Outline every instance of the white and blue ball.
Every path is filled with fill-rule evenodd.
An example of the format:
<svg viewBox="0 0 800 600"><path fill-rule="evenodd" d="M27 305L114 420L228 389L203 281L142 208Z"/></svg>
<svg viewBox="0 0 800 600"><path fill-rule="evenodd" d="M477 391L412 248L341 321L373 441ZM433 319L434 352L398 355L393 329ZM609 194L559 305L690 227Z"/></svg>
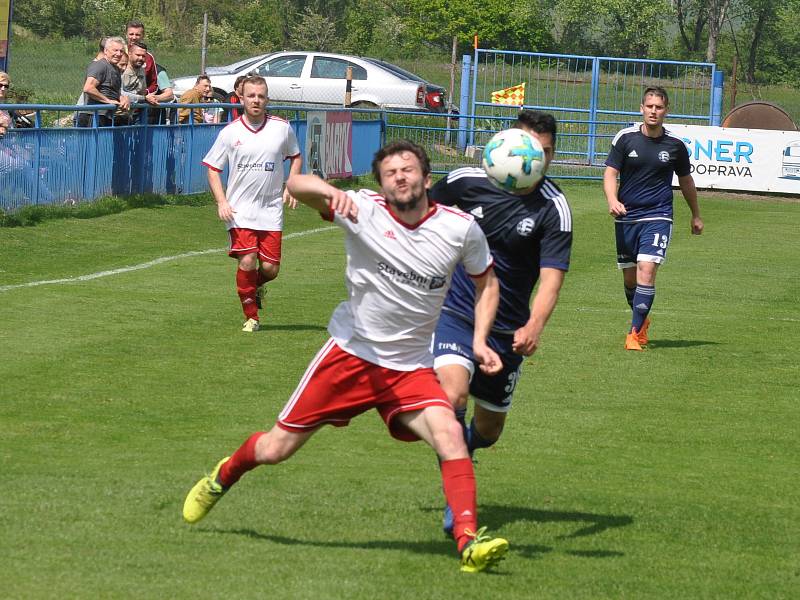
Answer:
<svg viewBox="0 0 800 600"><path fill-rule="evenodd" d="M513 128L498 132L489 140L484 149L482 159L482 166L491 181L501 189L511 192L516 192L528 189L534 186L542 179L545 166L545 157L543 147L536 137L521 129Z"/></svg>

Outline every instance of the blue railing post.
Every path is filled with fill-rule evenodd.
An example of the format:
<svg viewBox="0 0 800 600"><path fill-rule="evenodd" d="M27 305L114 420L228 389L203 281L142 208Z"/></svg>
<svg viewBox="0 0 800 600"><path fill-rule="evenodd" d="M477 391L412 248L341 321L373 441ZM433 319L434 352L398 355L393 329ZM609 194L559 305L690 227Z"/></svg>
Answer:
<svg viewBox="0 0 800 600"><path fill-rule="evenodd" d="M471 97L471 109L469 113L471 117L469 125L469 136L468 145L474 145L476 121L474 117L476 112L477 96L477 85L479 62L479 49L475 47L474 56L474 61L471 69L469 73L471 77L471 86L472 90Z"/></svg>
<svg viewBox="0 0 800 600"><path fill-rule="evenodd" d="M462 59L462 66L459 104L458 137L457 146L459 150L463 151L466 147L466 134L468 123L466 116L473 113L470 110L470 87L471 57L465 54Z"/></svg>
<svg viewBox="0 0 800 600"><path fill-rule="evenodd" d="M89 178L89 183L87 187L87 196L91 199L95 199L97 195L96 164L97 162L99 141L98 128L98 111L93 111L92 117L91 138L91 142L87 144L88 156Z"/></svg>
<svg viewBox="0 0 800 600"><path fill-rule="evenodd" d="M723 99L724 72L720 70L717 70L715 66L712 72L712 86L711 105L710 126L720 126Z"/></svg>
<svg viewBox="0 0 800 600"><path fill-rule="evenodd" d="M594 165L596 137L598 100L600 83L600 58L594 57L592 61L592 75L589 112L589 132L587 148L587 159L590 166Z"/></svg>
<svg viewBox="0 0 800 600"><path fill-rule="evenodd" d="M38 205L40 200L41 172L41 129L37 129L36 132L34 146L34 167L35 179L34 202Z"/></svg>

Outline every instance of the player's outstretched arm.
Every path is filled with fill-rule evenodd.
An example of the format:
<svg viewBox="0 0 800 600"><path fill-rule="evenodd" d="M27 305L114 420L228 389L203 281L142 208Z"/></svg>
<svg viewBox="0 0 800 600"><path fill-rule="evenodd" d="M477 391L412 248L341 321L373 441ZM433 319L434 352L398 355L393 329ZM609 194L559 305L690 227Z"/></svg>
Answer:
<svg viewBox="0 0 800 600"><path fill-rule="evenodd" d="M357 222L358 207L347 193L329 184L315 175L296 174L291 176L287 182L287 189L291 195L301 202L323 214L333 211L352 221Z"/></svg>
<svg viewBox="0 0 800 600"><path fill-rule="evenodd" d="M607 166L604 172L603 181L603 189L608 205L609 213L615 217L622 216L626 214L625 206L618 200L617 191L617 179L619 172L616 168Z"/></svg>
<svg viewBox="0 0 800 600"><path fill-rule="evenodd" d="M691 230L692 234L697 235L703 234L704 224L700 215L699 204L698 204L696 187L691 174L677 178L683 195L690 209L692 215L691 220Z"/></svg>
<svg viewBox="0 0 800 600"><path fill-rule="evenodd" d="M502 362L499 356L488 346L487 341L496 313L499 302L499 283L493 269L489 269L484 275L478 278L473 278L476 287L475 306L475 321L473 343L474 354L480 365L480 369L485 373L491 375L499 373L502 368Z"/></svg>
<svg viewBox="0 0 800 600"><path fill-rule="evenodd" d="M560 291L564 280L565 272L559 269L546 267L541 269L538 285L531 306L531 315L527 323L515 332L512 347L513 351L524 356L530 356L538 349L540 336L557 303Z"/></svg>

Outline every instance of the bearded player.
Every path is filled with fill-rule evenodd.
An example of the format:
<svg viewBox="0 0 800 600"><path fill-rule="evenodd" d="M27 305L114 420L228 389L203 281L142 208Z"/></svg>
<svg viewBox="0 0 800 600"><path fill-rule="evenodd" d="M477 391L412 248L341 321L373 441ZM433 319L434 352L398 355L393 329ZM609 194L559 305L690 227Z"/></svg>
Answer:
<svg viewBox="0 0 800 600"><path fill-rule="evenodd" d="M294 196L339 226L345 234L347 299L336 308L327 327L331 337L315 356L270 432L255 432L232 456L221 460L210 475L199 480L186 497L182 516L189 523L200 521L245 473L263 464L273 465L288 459L325 424L345 428L353 417L375 408L394 438L407 442L423 440L435 449L440 459L444 495L454 514L453 534L461 560L461 571L479 573L503 559L508 549L508 541L487 536L477 526L476 488L473 467L451 404L436 378L429 344L455 267L460 264L475 283L473 348L483 371L496 374L502 368L498 355L487 346L486 339L497 308L498 288L486 239L470 215L429 202L430 164L424 149L410 142L399 140L378 151L373 161L373 172L383 194L367 190L343 192L313 175L293 175L287 185Z"/></svg>

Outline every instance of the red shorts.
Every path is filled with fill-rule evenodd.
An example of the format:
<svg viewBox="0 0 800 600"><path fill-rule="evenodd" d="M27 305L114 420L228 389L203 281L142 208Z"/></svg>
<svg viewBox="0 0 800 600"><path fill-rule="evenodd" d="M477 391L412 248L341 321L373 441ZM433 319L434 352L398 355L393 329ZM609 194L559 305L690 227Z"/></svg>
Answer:
<svg viewBox="0 0 800 600"><path fill-rule="evenodd" d="M253 253L257 252L261 261L279 265L281 260L281 253L282 231L269 231L255 230L243 228L233 228L228 230L230 235L231 245L228 255L234 257Z"/></svg>
<svg viewBox="0 0 800 600"><path fill-rule="evenodd" d="M299 384L280 414L277 423L282 429L292 432L308 432L327 423L341 428L347 426L352 418L375 407L386 424L392 436L403 441L417 441L419 437L400 424L391 422L396 415L403 412L417 411L430 406L443 406L452 410L452 406L438 381L432 368L425 368L412 371L399 371L381 367L343 351L333 340L329 339L308 367Z"/></svg>

